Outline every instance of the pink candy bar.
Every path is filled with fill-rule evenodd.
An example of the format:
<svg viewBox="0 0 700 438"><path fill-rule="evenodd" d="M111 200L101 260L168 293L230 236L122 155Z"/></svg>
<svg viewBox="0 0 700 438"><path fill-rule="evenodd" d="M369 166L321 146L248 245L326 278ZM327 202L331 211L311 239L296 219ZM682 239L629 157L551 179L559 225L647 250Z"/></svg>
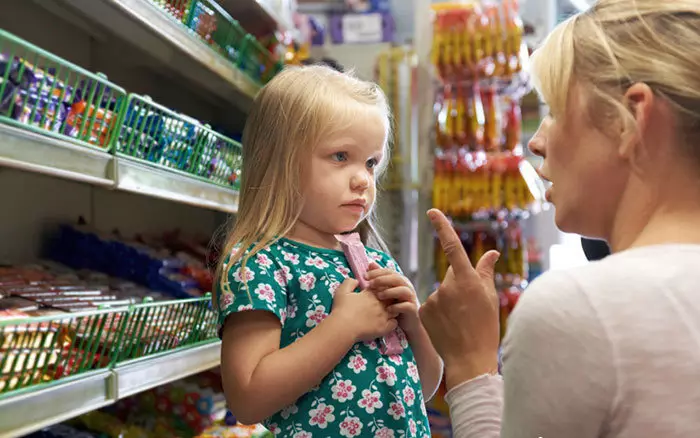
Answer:
<svg viewBox="0 0 700 438"><path fill-rule="evenodd" d="M345 255L357 281L363 290L368 287L368 282L365 278L365 275L368 270L369 262L364 245L362 242L358 233L336 235L337 240L339 241L343 249ZM395 355L400 354L403 350L397 329L380 339L380 351L386 355Z"/></svg>

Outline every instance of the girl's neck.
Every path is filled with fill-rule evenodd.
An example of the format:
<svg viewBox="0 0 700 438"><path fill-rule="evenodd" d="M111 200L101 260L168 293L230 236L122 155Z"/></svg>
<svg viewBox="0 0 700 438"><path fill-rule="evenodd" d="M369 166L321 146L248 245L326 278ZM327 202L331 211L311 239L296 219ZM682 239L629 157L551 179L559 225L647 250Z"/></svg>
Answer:
<svg viewBox="0 0 700 438"><path fill-rule="evenodd" d="M324 233L318 230L313 228L302 222L298 221L290 232L285 237L298 242L312 246L322 248L339 250L341 247L339 242L333 234Z"/></svg>

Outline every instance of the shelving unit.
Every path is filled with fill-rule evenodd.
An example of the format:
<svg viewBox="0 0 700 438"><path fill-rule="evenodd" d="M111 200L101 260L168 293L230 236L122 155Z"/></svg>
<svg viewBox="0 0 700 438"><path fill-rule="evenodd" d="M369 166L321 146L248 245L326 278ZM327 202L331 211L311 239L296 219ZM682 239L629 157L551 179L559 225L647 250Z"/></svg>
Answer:
<svg viewBox="0 0 700 438"><path fill-rule="evenodd" d="M180 75L188 81L197 85L199 89L239 107L242 111L248 111L254 96L261 87L231 63L209 47L192 33L184 30L182 24L164 12L148 0L59 0L93 25L98 24L100 29L107 29L119 38L139 47L151 56L169 66L170 70Z"/></svg>
<svg viewBox="0 0 700 438"><path fill-rule="evenodd" d="M0 11L0 49L0 92L3 98L12 93L3 61L16 57L53 75L47 94L73 111L76 93L81 91L84 107L72 129L82 125L77 134L53 127L54 119L45 117L46 107L26 99L14 101L36 126L21 121L11 108L0 107L0 202L14 206L0 216L0 259L4 262L29 263L41 257L44 234L60 225L83 218L98 231L120 230L125 236L169 229L212 236L238 207L236 170L240 164L240 145L219 132L239 132L262 81L253 80L249 64L241 68L177 19L159 7L156 0L9 0ZM0 364L0 438L20 437L43 428L110 405L131 396L216 367L220 362L220 345L208 297L106 308L90 313L35 317L30 320L0 320ZM261 33L293 32L293 25L266 3L254 0L218 1L235 18L246 22L246 30L259 29ZM74 322L121 314L115 339L78 337ZM21 333L34 323L74 335L69 344L45 345ZM141 338L142 329L165 314L176 327L176 335L160 327L155 340ZM78 365L65 357L77 353L90 356ZM14 372L21 383L6 386ZM27 95L32 93L26 85L13 83ZM95 107L104 112L97 120L93 115ZM56 364L75 369L56 371ZM31 85L44 92L45 83ZM110 89L106 104L101 93ZM60 362L47 362L56 353Z"/></svg>
<svg viewBox="0 0 700 438"><path fill-rule="evenodd" d="M49 425L54 424L109 405L120 399L218 366L220 360L219 356L220 342L214 341L208 344L131 363L109 370L99 370L34 391L23 393L4 399L0 398L0 438L16 437L28 434Z"/></svg>

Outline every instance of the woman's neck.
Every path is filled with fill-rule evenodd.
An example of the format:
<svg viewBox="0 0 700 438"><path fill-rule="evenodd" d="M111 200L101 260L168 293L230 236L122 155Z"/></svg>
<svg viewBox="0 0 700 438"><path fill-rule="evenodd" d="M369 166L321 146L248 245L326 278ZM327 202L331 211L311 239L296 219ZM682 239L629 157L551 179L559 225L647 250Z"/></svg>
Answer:
<svg viewBox="0 0 700 438"><path fill-rule="evenodd" d="M700 244L700 184L689 183L689 179L681 180L681 184L674 184L670 181L663 185L659 184L652 190L647 190L639 187L635 190L629 190L622 202L615 221L611 235L608 241L613 252L617 252L630 248L654 245L677 243Z"/></svg>

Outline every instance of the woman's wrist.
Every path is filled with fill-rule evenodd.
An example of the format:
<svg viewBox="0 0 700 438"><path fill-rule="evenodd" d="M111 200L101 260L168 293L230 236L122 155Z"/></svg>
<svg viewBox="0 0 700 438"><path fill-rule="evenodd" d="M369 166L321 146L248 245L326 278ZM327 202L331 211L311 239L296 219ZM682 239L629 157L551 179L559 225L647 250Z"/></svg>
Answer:
<svg viewBox="0 0 700 438"><path fill-rule="evenodd" d="M448 391L468 381L483 375L492 374L497 374L498 370L498 357L497 353L477 356L466 356L451 358L444 358L445 378L445 384Z"/></svg>

